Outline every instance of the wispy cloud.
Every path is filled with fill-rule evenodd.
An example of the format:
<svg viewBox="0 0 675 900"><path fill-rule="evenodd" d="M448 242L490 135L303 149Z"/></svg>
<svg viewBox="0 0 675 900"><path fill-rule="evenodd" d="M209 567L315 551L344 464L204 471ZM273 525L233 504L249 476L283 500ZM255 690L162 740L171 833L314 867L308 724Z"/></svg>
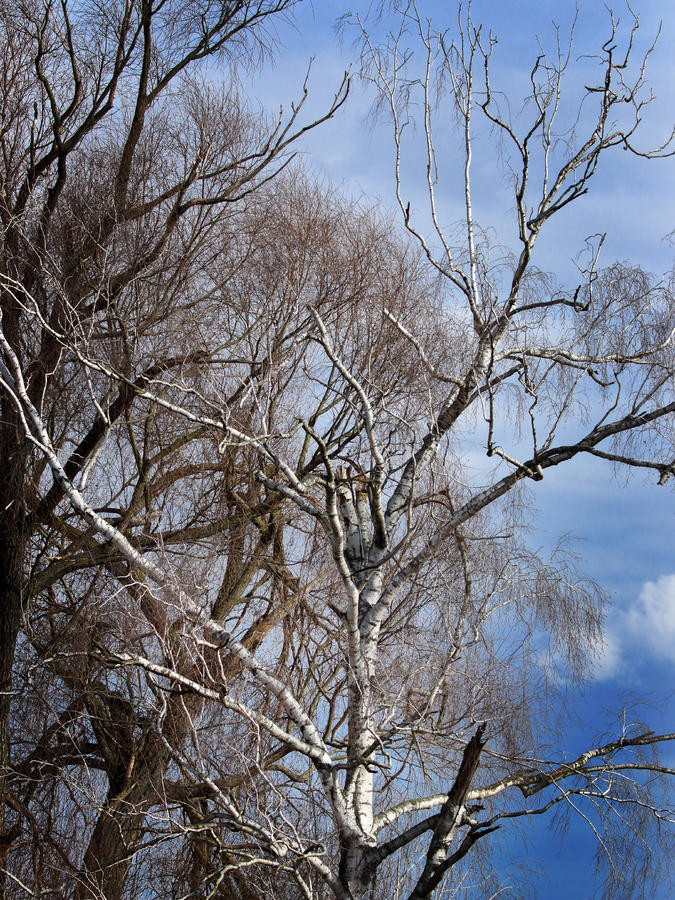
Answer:
<svg viewBox="0 0 675 900"><path fill-rule="evenodd" d="M612 631L606 630L602 640L599 644L597 650L594 660L592 673L594 680L601 681L610 680L615 677L621 669L622 659L621 643Z"/></svg>

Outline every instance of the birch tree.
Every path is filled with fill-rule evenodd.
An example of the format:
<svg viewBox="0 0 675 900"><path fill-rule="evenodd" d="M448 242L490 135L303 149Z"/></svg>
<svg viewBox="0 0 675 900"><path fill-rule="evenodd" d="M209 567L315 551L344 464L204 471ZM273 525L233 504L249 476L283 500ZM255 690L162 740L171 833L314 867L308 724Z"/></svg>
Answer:
<svg viewBox="0 0 675 900"><path fill-rule="evenodd" d="M577 97L583 112L561 142L562 87L568 52L534 61L525 120L510 118L489 73L496 42L464 17L455 38L435 33L410 3L384 47L363 33L363 69L392 120L400 233L385 215L316 184L284 155L303 130L301 101L271 127L255 119L232 87L221 93L190 67L221 52L243 62L265 45L257 28L291 4L203 4L130 4L27 7L20 28L13 6L5 6L4 217L0 378L6 460L4 615L3 862L6 896L179 897L429 898L459 893L496 831L567 805L589 822L608 872L604 896L640 894L633 874L657 859L669 812L658 748L674 738L627 719L571 760L555 744L556 682L549 679L541 641L571 676L582 676L601 634L601 598L563 553L540 560L524 539L529 494L551 469L583 455L646 473L665 485L673 473L673 285L626 264L601 267L597 241L568 290L536 267L536 242L551 220L591 189L602 156L616 146L648 156L669 152L639 144L646 60L633 58L635 29L621 52L614 23L600 54L600 77ZM472 128L481 116L501 140L494 157L512 168L516 247L496 258L472 211ZM433 142L437 112L457 125L464 217L460 227L444 228L437 200L439 169ZM415 92L419 90L430 232L404 193L403 138ZM423 77L410 74L409 34L423 49ZM345 98L344 84L326 111L332 117ZM489 465L472 465L478 448Z"/></svg>

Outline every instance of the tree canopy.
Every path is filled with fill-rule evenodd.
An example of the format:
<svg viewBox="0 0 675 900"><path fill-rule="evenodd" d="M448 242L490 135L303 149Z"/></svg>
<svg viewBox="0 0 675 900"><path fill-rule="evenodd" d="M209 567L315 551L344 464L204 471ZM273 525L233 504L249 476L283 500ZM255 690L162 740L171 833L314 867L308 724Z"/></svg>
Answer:
<svg viewBox="0 0 675 900"><path fill-rule="evenodd" d="M304 134L341 113L351 86L347 74L318 118L306 112L310 78L277 116L261 113L247 97L242 77L275 55L277 28L293 13L293 0L61 0L0 0L1 70L0 479L0 861L3 897L141 898L422 898L496 895L500 881L488 850L501 832L565 806L586 819L598 841L603 896L640 896L666 856L669 775L658 748L675 737L626 718L572 759L561 748L567 685L582 680L602 633L603 595L563 549L546 559L527 541L530 497L548 471L585 455L668 486L675 472L673 276L652 276L635 262L602 263L602 237L578 236L586 250L574 283L564 286L537 265L536 244L552 220L589 191L604 156L615 148L650 158L671 153L670 128L653 148L641 139L649 55L637 52L638 20L623 31L612 15L593 61L595 82L567 86L573 44L558 34L556 51L531 60L528 98L506 96L490 77L497 38L462 9L453 30L439 31L409 2L384 6L386 32L356 15L342 21L359 45L358 75L392 129L396 213L332 187L294 155ZM481 227L474 211L472 156L477 128L511 187L512 242ZM440 147L451 146L461 220L446 223L439 211ZM426 208L410 202L404 177L413 165L422 171Z"/></svg>

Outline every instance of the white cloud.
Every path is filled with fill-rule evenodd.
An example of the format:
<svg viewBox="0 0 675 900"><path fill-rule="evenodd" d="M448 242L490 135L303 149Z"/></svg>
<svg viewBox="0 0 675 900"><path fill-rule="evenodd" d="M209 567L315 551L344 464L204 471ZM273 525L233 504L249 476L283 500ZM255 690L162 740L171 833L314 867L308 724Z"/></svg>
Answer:
<svg viewBox="0 0 675 900"><path fill-rule="evenodd" d="M637 639L641 639L647 647L660 656L675 664L675 575L661 576L656 582L649 581L644 584L636 604L626 615L626 631Z"/></svg>
<svg viewBox="0 0 675 900"><path fill-rule="evenodd" d="M621 642L618 636L614 631L607 629L597 647L594 659L592 671L593 678L598 681L605 681L614 678L620 671L623 656Z"/></svg>
<svg viewBox="0 0 675 900"><path fill-rule="evenodd" d="M637 599L629 609L614 609L608 617L603 638L598 644L593 669L594 680L605 681L616 677L631 666L652 658L659 658L675 665L675 574L660 576L656 581L648 581L644 583Z"/></svg>

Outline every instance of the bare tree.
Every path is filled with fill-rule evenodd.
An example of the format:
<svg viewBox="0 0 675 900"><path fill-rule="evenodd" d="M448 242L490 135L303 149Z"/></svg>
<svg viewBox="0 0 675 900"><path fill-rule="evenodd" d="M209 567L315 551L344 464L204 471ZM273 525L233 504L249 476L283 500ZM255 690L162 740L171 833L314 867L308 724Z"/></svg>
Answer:
<svg viewBox="0 0 675 900"><path fill-rule="evenodd" d="M157 501L186 542L206 500L184 517L162 493L208 466L186 450L200 429L173 430L153 413L137 420L133 406L148 380L194 372L220 340L225 348L217 365L227 366L227 343L250 316L249 340L271 311L224 303L225 284L254 248L254 236L233 223L249 196L289 163L289 147L313 122L302 121L307 85L288 113L269 123L252 114L239 94L237 72L243 66L255 66L273 48L275 20L292 8L293 2L129 2L116 3L3 3L0 8L3 43L2 137L3 162L2 327L25 374L26 397L39 407L65 457L65 475L85 486L97 458L110 464L107 496L100 507L120 513L114 525L124 532L156 520L150 508ZM63 486L45 482L45 462L35 455L11 393L2 393L2 457L6 466L2 487L2 689L0 715L0 761L2 765L3 854L18 835L10 810L41 828L8 786L12 669L17 641L46 651L67 632L102 626L102 617L81 610L102 602L97 588L102 578L130 581L125 563L92 541L62 508ZM117 796L130 748L121 741L131 726L118 720L125 703L80 661L74 670L59 663L54 673L73 696L41 732L35 720L39 747L56 731L88 715L93 731L84 729L83 746L108 747L84 762L107 770L110 798ZM130 863L124 859L125 827L118 831L110 816L102 816L73 844L71 865L108 896L115 895ZM91 372L75 373L60 340L64 332L123 373L122 382ZM21 621L34 596L51 592L67 573L82 573L37 614L40 625L21 637ZM253 355L238 361L249 373L239 391L253 390L267 363ZM140 599L155 628L166 628L166 613L148 595ZM221 65L220 85L203 82L203 62ZM346 97L346 80L325 112L331 116ZM155 748L155 760L146 765L145 778L153 781L162 753ZM142 802L128 826L133 831L144 818ZM93 687L85 703L77 685ZM64 821L57 830L66 840L70 827ZM88 846L83 860L77 858L82 839ZM120 863L100 874L109 857ZM160 479L153 492L148 483L151 475ZM63 624L61 602L71 609ZM197 331L211 335L204 346ZM204 530L219 533L213 521ZM206 310L204 298L217 297ZM125 427L128 440L117 440Z"/></svg>
<svg viewBox="0 0 675 900"><path fill-rule="evenodd" d="M347 201L287 163L289 146L302 134L301 102L271 127L250 115L232 80L222 90L198 78L198 61L223 55L243 66L268 46L260 27L292 4L164 3L4 7L2 349L3 535L3 856L6 895L97 897L428 897L461 889L461 874L499 827L567 805L587 818L608 866L607 896L639 894L634 880L669 819L657 748L673 738L627 722L573 760L561 756L549 712L557 696L542 659L541 640L579 676L598 641L602 616L599 594L564 555L539 560L523 540L528 486L581 453L652 473L664 484L673 472L673 288L625 264L601 269L596 244L571 291L559 290L534 264L535 244L551 218L589 190L602 155L614 146L652 156L638 145L646 60L632 61L636 23L621 56L615 27L601 50L601 79L585 89L569 132L558 124L568 51L535 61L525 123L510 119L489 77L494 40L463 17L455 40L433 31L410 2L401 8L401 29L381 48L363 32L363 69L393 121L401 234L375 210ZM473 216L471 166L473 118L482 116L501 141L501 158L513 171L517 247L497 257ZM439 105L454 117L463 158L461 229L444 229L438 209L434 117ZM430 237L406 198L401 177L404 129L419 90ZM426 54L422 78L411 75L406 42L412 32ZM468 451L477 447L496 464L472 474ZM345 99L344 83L326 113L330 117ZM523 423L520 436L507 426L510 414Z"/></svg>

